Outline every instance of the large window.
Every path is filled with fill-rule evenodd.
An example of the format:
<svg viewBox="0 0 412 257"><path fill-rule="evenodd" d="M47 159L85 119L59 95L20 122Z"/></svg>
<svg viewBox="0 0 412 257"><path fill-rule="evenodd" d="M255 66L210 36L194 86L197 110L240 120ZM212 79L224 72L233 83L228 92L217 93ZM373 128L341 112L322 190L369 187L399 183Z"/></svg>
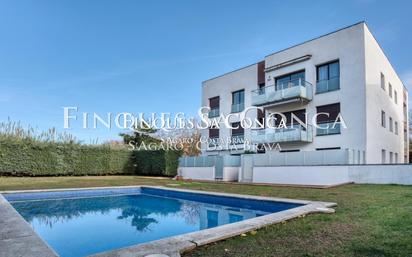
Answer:
<svg viewBox="0 0 412 257"><path fill-rule="evenodd" d="M389 117L389 128L390 132L393 132L393 121L392 117Z"/></svg>
<svg viewBox="0 0 412 257"><path fill-rule="evenodd" d="M341 127L338 119L340 112L340 103L337 103L333 104L315 107L317 108L317 126L316 132L317 136L340 134L341 132ZM337 121L336 123L334 122Z"/></svg>
<svg viewBox="0 0 412 257"><path fill-rule="evenodd" d="M220 97L218 96L209 99L209 106L211 110L210 110L209 114L209 118L218 117L220 114Z"/></svg>
<svg viewBox="0 0 412 257"><path fill-rule="evenodd" d="M389 82L388 91L389 89L389 97L392 98L392 86Z"/></svg>
<svg viewBox="0 0 412 257"><path fill-rule="evenodd" d="M231 132L232 136L231 141L232 144L243 144L244 142L244 128L242 127L240 122L234 122L236 123L232 123L231 125L233 128Z"/></svg>
<svg viewBox="0 0 412 257"><path fill-rule="evenodd" d="M330 63L318 66L317 69L317 76L316 93L322 93L336 90L340 89L340 72L339 61L335 61Z"/></svg>
<svg viewBox="0 0 412 257"><path fill-rule="evenodd" d="M280 90L288 88L295 86L304 85L305 81L305 71L301 71L297 72L278 77L276 79L276 84L275 82L276 88L276 90Z"/></svg>
<svg viewBox="0 0 412 257"><path fill-rule="evenodd" d="M232 112L240 112L244 110L244 95L245 91L244 90L240 90L238 91L232 92L232 109L231 107Z"/></svg>
<svg viewBox="0 0 412 257"><path fill-rule="evenodd" d="M209 127L209 146L217 146L219 143L219 128L215 127L211 127L210 129Z"/></svg>
<svg viewBox="0 0 412 257"><path fill-rule="evenodd" d="M386 163L386 150L382 149L381 152L381 160L382 164Z"/></svg>
<svg viewBox="0 0 412 257"><path fill-rule="evenodd" d="M396 105L398 102L398 97L397 92L398 91L394 90L394 100Z"/></svg>

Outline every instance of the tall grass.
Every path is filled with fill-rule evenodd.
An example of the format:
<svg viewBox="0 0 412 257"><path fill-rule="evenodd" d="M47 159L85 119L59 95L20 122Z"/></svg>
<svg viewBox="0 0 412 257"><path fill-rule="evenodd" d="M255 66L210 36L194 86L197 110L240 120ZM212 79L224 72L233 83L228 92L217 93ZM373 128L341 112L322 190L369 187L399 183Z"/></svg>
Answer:
<svg viewBox="0 0 412 257"><path fill-rule="evenodd" d="M23 126L20 121L16 122L8 118L8 120L4 122L0 122L0 139L28 140L38 142L61 143L79 144L80 143L75 136L67 132L58 132L54 127L47 130L40 130L37 128L29 125L26 127Z"/></svg>

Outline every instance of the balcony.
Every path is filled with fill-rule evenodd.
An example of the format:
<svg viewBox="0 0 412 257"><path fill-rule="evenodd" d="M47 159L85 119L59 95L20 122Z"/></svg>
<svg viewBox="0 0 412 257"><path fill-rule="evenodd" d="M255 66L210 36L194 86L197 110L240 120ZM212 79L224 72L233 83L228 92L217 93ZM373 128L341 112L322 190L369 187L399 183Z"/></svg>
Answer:
<svg viewBox="0 0 412 257"><path fill-rule="evenodd" d="M231 145L244 144L244 134L240 134L236 135L232 135L231 140L230 138L230 143Z"/></svg>
<svg viewBox="0 0 412 257"><path fill-rule="evenodd" d="M220 137L211 137L213 138L209 138L208 142L208 146L211 147L215 147L219 146L220 141L219 138Z"/></svg>
<svg viewBox="0 0 412 257"><path fill-rule="evenodd" d="M309 124L306 128L300 125L289 125L289 127L276 129L277 128L269 128L256 130L252 130L252 134L251 137L252 143L258 144L269 143L296 142L312 142L313 137L312 128Z"/></svg>
<svg viewBox="0 0 412 257"><path fill-rule="evenodd" d="M241 103L237 104L232 104L231 108L231 112L233 113L242 112L244 109L244 103Z"/></svg>
<svg viewBox="0 0 412 257"><path fill-rule="evenodd" d="M211 118L218 117L220 114L220 109L218 108L214 108L210 110L208 114L208 117Z"/></svg>
<svg viewBox="0 0 412 257"><path fill-rule="evenodd" d="M311 101L313 94L312 84L308 82L301 79L296 80L285 83L265 87L252 91L252 105L257 106L265 106L276 105L304 100L305 101Z"/></svg>
<svg viewBox="0 0 412 257"><path fill-rule="evenodd" d="M341 132L341 128L340 123L330 122L327 122L323 123L317 124L318 128L316 130L316 135L319 136L329 135L340 134Z"/></svg>
<svg viewBox="0 0 412 257"><path fill-rule="evenodd" d="M334 78L326 80L318 81L316 85L316 94L324 93L332 91L339 90L340 88L340 78L338 77L336 78Z"/></svg>

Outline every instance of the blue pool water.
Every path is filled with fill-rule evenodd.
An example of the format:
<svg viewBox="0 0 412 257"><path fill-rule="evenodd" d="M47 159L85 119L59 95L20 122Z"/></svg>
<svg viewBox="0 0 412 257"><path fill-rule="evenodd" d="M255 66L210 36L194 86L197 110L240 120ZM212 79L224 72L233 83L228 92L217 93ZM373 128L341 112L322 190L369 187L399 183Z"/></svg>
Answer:
<svg viewBox="0 0 412 257"><path fill-rule="evenodd" d="M43 239L62 257L72 257L83 256L120 248L163 238L214 227L300 206L295 204L248 200L229 197L222 197L191 193L185 193L169 190L146 188L138 189L91 190L38 193L11 194L5 196L14 207Z"/></svg>

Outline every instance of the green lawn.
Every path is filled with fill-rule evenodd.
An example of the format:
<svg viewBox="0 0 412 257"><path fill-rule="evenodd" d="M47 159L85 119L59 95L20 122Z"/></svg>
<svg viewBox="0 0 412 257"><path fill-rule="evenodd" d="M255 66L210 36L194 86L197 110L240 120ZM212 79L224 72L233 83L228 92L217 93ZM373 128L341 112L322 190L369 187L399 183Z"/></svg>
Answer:
<svg viewBox="0 0 412 257"><path fill-rule="evenodd" d="M155 185L226 192L301 199L328 201L339 203L335 214L316 214L293 220L283 224L278 224L259 230L256 234L238 237L204 247L199 248L184 256L209 256L213 257L228 256L372 256L412 256L412 186L380 185L349 185L327 189L317 189L282 187L190 182L180 182L167 179L155 179L132 176L105 176L101 177L56 177L34 178L10 178L0 177L0 190L80 187L132 185Z"/></svg>

